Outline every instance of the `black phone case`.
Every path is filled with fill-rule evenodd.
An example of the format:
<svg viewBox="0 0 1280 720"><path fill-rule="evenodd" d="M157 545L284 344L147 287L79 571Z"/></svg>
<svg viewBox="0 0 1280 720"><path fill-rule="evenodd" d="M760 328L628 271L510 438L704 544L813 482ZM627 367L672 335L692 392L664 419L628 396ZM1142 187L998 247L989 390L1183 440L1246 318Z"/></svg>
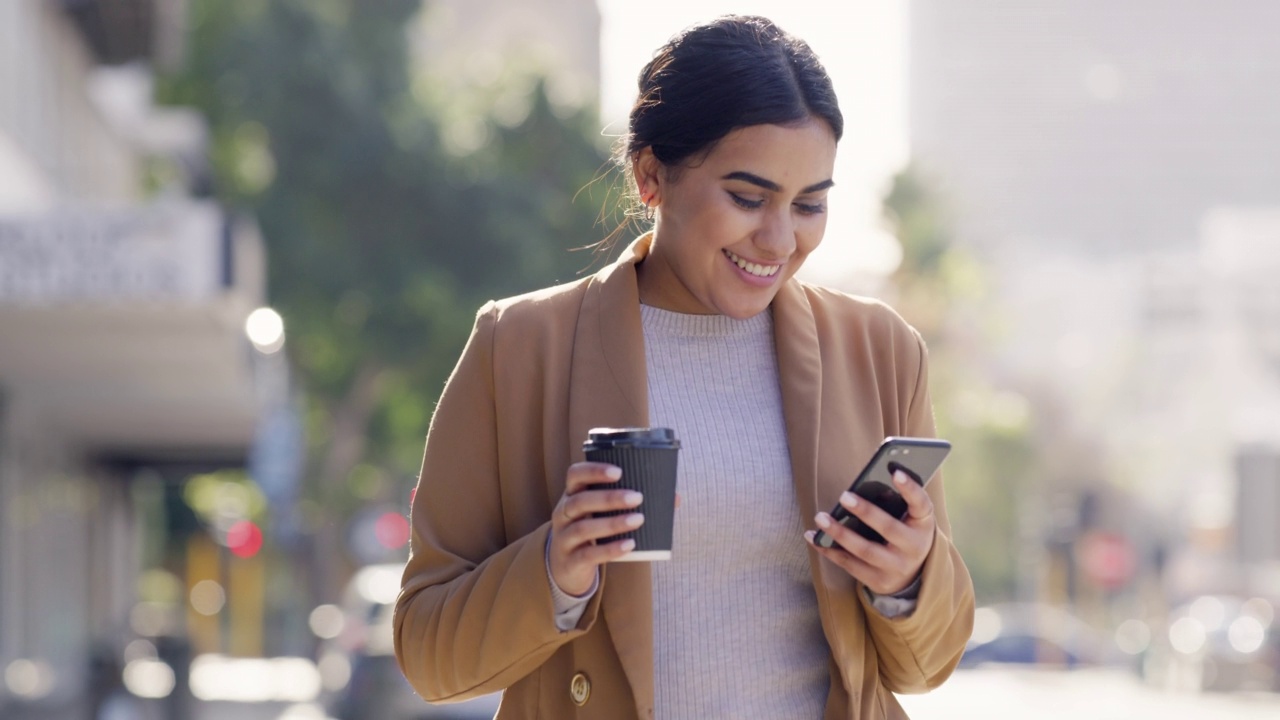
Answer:
<svg viewBox="0 0 1280 720"><path fill-rule="evenodd" d="M944 440L927 438L888 437L881 445L850 487L849 491L881 508L900 521L907 513L907 502L896 490L892 480L893 473L900 469L922 486L930 481L951 449L950 443ZM830 514L837 522L870 540L883 544L888 543L880 534L851 514L838 501ZM818 529L813 542L821 547L828 548L834 546L834 538Z"/></svg>

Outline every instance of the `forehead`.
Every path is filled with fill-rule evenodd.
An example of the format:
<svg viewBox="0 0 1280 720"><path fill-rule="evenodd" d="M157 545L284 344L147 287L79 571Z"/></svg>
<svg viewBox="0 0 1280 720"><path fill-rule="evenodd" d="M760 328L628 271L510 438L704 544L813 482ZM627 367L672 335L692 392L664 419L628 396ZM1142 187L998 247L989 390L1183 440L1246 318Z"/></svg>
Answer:
<svg viewBox="0 0 1280 720"><path fill-rule="evenodd" d="M836 140L833 132L824 121L810 120L803 124L790 126L770 125L754 125L732 131L718 142L699 165L702 170L719 176L736 171L746 171L777 183L787 189L795 189L831 179L836 155Z"/></svg>

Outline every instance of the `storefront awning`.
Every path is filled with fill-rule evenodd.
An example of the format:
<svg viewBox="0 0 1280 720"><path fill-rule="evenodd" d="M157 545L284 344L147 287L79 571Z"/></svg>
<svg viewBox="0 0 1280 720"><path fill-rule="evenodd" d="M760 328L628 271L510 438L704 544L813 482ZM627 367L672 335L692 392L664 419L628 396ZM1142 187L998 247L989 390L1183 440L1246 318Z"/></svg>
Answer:
<svg viewBox="0 0 1280 720"><path fill-rule="evenodd" d="M256 371L262 359L245 336L244 320L264 299L264 259L260 240L251 224L232 222L214 203L185 201L121 210L65 210L41 215L0 217L0 385L8 401L29 406L88 447L112 454L159 454L177 458L244 454L251 444L259 408Z"/></svg>

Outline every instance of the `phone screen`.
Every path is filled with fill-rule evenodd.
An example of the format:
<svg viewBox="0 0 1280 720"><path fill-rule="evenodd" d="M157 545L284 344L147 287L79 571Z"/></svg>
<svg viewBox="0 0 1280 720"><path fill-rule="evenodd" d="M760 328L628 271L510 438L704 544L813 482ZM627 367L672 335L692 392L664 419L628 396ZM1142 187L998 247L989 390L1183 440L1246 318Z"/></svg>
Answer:
<svg viewBox="0 0 1280 720"><path fill-rule="evenodd" d="M851 485L850 492L876 505L900 521L907 513L907 502L895 488L892 478L896 471L901 470L923 487L934 476L952 447L948 441L929 438L890 437L885 440ZM837 502L830 514L838 522L870 540L883 544L887 542L880 534L851 514ZM824 547L832 547L835 543L831 536L819 530L814 537L815 544Z"/></svg>

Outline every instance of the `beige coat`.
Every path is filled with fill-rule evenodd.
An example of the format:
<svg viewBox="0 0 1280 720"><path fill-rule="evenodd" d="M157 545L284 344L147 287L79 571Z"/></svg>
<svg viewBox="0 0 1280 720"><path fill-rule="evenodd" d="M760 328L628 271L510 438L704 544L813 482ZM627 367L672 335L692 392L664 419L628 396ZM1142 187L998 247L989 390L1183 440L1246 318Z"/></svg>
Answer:
<svg viewBox="0 0 1280 720"><path fill-rule="evenodd" d="M430 701L459 700L506 689L498 718L588 719L653 718L652 581L647 563L621 563L603 567L599 587L574 631L557 631L544 554L552 510L562 494L567 466L583 459L582 444L592 426L644 426L647 422L647 385L635 268L648 250L648 235L634 243L618 262L581 281L484 306L432 420L412 516L412 548L395 614L395 651L407 678ZM791 280L781 288L772 306L784 412L800 518L811 529L815 512L828 509L886 435L933 436L924 344L915 331L886 306ZM970 577L951 540L940 475L928 486L939 526L925 564L917 609L909 616L889 620L875 611L850 575L809 551L822 626L830 647L831 686L824 718L905 718L892 692L919 693L935 687L951 675L971 631L974 599Z"/></svg>

